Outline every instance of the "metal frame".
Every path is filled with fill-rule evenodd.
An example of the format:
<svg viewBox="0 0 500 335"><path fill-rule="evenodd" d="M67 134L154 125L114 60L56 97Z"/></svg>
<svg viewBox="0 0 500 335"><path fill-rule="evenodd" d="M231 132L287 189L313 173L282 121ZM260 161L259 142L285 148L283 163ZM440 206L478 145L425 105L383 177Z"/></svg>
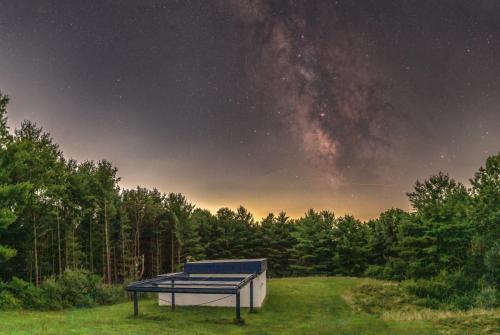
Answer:
<svg viewBox="0 0 500 335"><path fill-rule="evenodd" d="M175 300L175 293L206 294L233 294L237 297L235 307L237 320L241 320L240 290L250 283L250 312L254 311L253 296L253 279L257 278L257 273L253 273L243 277L235 277L225 276L227 277L192 276L192 274L180 272L181 273L172 273L158 276L152 279L135 282L128 285L125 290L133 292L134 310L134 315L138 316L138 292L146 292L171 293L171 302L172 310L176 309ZM186 283L187 280L191 283Z"/></svg>

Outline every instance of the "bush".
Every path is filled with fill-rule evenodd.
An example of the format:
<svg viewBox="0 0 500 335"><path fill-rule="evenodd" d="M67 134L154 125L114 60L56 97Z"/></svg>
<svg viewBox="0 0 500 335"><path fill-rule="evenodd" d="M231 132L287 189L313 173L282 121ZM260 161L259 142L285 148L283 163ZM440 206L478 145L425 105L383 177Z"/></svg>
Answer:
<svg viewBox="0 0 500 335"><path fill-rule="evenodd" d="M49 278L42 283L39 288L30 283L18 278L14 277L11 282L6 283L0 282L0 309L12 309L21 307L26 309L49 310L59 310L64 308L77 307L89 307L98 304L111 304L125 299L126 297L123 287L118 285L110 286L101 284L102 280L100 277L81 270L66 270L59 279Z"/></svg>
<svg viewBox="0 0 500 335"><path fill-rule="evenodd" d="M97 286L100 280L100 278L86 271L78 270L66 270L58 281L58 283L61 288L62 301L64 307L89 307L96 304L93 298Z"/></svg>
<svg viewBox="0 0 500 335"><path fill-rule="evenodd" d="M21 302L11 293L7 291L0 291L0 310L15 309L20 308L21 306Z"/></svg>
<svg viewBox="0 0 500 335"><path fill-rule="evenodd" d="M44 309L53 310L58 310L62 309L64 305L63 306L62 290L60 285L54 278L50 278L43 282L40 288L41 292L41 300L39 306L33 306L34 308L39 309L46 310Z"/></svg>
<svg viewBox="0 0 500 335"><path fill-rule="evenodd" d="M6 285L6 290L11 293L21 302L21 306L26 309L37 308L42 305L41 290L37 288L32 284L21 279L16 277L13 277L12 281Z"/></svg>
<svg viewBox="0 0 500 335"><path fill-rule="evenodd" d="M102 305L113 304L118 302L123 301L127 298L127 296L122 286L116 285L103 285L101 284L96 287L94 298L97 303Z"/></svg>
<svg viewBox="0 0 500 335"><path fill-rule="evenodd" d="M397 283L387 283L375 281L371 281L351 289L352 296L347 298L354 306L355 308L367 313L381 315L384 311L395 310L401 311L406 310L411 310L415 309L414 304L415 301L414 296L409 295L402 287L402 285Z"/></svg>
<svg viewBox="0 0 500 335"><path fill-rule="evenodd" d="M404 274L406 270L406 265L403 263L395 260L391 260L391 262L389 262L384 265L369 265L365 272L365 276L378 279L395 280L404 280Z"/></svg>
<svg viewBox="0 0 500 335"><path fill-rule="evenodd" d="M495 283L500 284L500 242L496 242L484 255L484 263L488 272L488 274Z"/></svg>
<svg viewBox="0 0 500 335"><path fill-rule="evenodd" d="M474 304L474 296L477 289L475 283L461 271L450 273L446 271L442 271L435 277L428 279L410 280L403 283L404 289L409 293L419 298L419 304L422 304L426 307L432 308L459 309L466 309L471 308Z"/></svg>
<svg viewBox="0 0 500 335"><path fill-rule="evenodd" d="M490 309L495 308L498 304L498 293L496 288L492 286L484 286L486 287L482 287L478 294L476 295L475 300L475 306L479 308Z"/></svg>
<svg viewBox="0 0 500 335"><path fill-rule="evenodd" d="M384 279L385 278L384 273L384 266L376 265L369 265L365 271L364 275L368 277L380 279Z"/></svg>

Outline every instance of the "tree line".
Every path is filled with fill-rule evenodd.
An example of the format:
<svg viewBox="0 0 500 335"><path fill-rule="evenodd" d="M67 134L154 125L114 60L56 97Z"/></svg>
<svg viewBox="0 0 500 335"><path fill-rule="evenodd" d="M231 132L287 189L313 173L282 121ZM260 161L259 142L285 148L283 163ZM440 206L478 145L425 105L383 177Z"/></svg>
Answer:
<svg viewBox="0 0 500 335"><path fill-rule="evenodd" d="M413 208L411 212L395 209L386 210L376 219L363 222L350 215L337 217L330 211L307 211L303 217L291 220L284 211L277 215L271 214L259 221L244 207L233 210L223 207L215 213L194 206L180 193L165 194L153 188L120 189L117 168L108 160L79 162L66 158L51 137L33 122L25 121L12 132L8 129L6 112L8 97L0 94L0 277L7 280L15 276L39 285L44 279L62 276L66 269L75 270L82 269L101 276L106 284L126 282L178 270L189 260L232 258L269 258L269 276L329 275L367 276L395 280L424 279L455 275L474 283L496 289L500 283L500 154L489 157L484 165L475 173L468 188L441 172L421 182L417 181L413 191L406 193Z"/></svg>

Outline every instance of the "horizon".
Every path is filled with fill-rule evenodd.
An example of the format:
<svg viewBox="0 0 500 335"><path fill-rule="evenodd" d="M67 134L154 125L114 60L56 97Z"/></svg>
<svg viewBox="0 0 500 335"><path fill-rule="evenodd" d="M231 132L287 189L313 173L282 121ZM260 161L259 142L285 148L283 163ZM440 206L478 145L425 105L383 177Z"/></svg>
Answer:
<svg viewBox="0 0 500 335"><path fill-rule="evenodd" d="M180 193L186 196L188 201L193 204L196 208L208 210L214 215L220 208L227 208L234 210L241 206L249 210L256 222L260 222L270 214L278 215L281 212L285 212L290 219L298 219L302 217L311 209L317 211L327 210L332 212L336 217L353 216L363 222L367 222L371 220L376 219L384 212L389 209L398 208L410 212L414 211L407 199L407 206L397 207L389 207L381 210L372 217L363 217L347 212L339 213L332 209L327 207L323 208L318 208L312 207L306 208L301 212L291 213L284 209L271 210L262 212L257 209L250 208L243 203L236 202L231 205L219 204L221 205L204 205L194 201L192 197L181 190L163 190L154 185L128 184L124 181L120 173L120 167L116 166L118 170L118 175L121 179L118 183L120 187L120 191L135 189L139 187L150 189L158 189L162 194L175 193ZM80 163L84 161L95 161L108 160L107 158L85 159L77 159L71 156L67 156L64 149L58 141L52 137L50 130L44 128L42 124L36 124L46 132L50 134L54 141L60 148L65 159L73 159ZM470 187L470 179L473 178L473 173L485 164L481 164L476 170L472 172L470 177L463 180L458 180L451 175L449 177L464 185L468 190ZM411 186L411 188L404 192L406 198L406 192L410 192L417 181L423 181L432 175L417 179ZM8 119L11 134L14 134L14 130L18 128ZM440 172L450 175L447 171L436 171L432 176ZM25 121L31 121L26 119Z"/></svg>

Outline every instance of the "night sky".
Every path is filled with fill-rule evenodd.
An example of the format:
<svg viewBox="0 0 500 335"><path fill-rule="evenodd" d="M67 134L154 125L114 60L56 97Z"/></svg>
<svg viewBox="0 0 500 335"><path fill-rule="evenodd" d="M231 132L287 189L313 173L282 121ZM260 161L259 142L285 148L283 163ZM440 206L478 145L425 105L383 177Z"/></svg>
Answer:
<svg viewBox="0 0 500 335"><path fill-rule="evenodd" d="M500 150L500 0L418 1L178 1L143 0L125 1L50 1L0 0L0 90L11 97L9 117L11 127L17 127L23 119L34 120L50 132L65 154L78 160L109 158L119 169L123 187L155 187L164 192L182 192L196 205L210 209L243 205L260 218L270 211L284 210L292 216L299 216L309 208L333 210L337 215L349 213L363 219L376 217L380 211L393 207L409 209L406 194L415 182L443 170L464 183L487 158Z"/></svg>

